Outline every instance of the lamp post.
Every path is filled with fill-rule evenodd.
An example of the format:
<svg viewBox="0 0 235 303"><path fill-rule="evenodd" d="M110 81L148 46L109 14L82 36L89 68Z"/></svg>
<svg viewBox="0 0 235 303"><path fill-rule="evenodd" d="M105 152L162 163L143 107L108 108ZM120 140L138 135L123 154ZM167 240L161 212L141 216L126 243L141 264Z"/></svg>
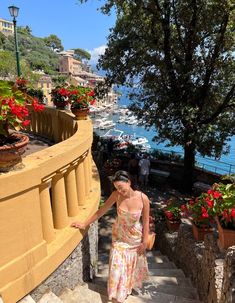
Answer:
<svg viewBox="0 0 235 303"><path fill-rule="evenodd" d="M19 56L18 43L17 36L16 19L17 15L18 17L19 8L13 5L8 7L10 14L13 18L14 32L15 44L16 60L17 68L17 72L18 78L21 74L20 67Z"/></svg>

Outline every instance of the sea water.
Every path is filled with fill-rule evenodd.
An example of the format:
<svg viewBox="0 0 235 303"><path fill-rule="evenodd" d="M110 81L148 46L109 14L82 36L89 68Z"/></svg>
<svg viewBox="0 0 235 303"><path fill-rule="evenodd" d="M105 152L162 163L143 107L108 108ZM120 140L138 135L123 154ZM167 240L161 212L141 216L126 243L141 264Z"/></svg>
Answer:
<svg viewBox="0 0 235 303"><path fill-rule="evenodd" d="M183 148L180 146L169 146L169 141L165 141L161 143L156 143L158 142L153 141L154 136L156 136L157 132L153 127L147 130L144 126L136 125L131 125L123 123L117 123L119 117L118 115L114 115L109 117L111 119L116 123L115 128L120 130L129 135L135 135L136 137L143 136L147 138L149 142L148 142L152 149L156 149L167 152L173 152L181 154L183 157ZM230 151L228 155L223 155L218 159L206 157L201 157L199 153L196 156L196 160L199 166L203 168L223 175L228 174L235 173L235 136L229 138L229 142L228 143L230 147ZM119 100L118 105L121 107L125 106L126 108L130 102L124 94ZM102 135L109 130L100 130L96 132L101 135Z"/></svg>

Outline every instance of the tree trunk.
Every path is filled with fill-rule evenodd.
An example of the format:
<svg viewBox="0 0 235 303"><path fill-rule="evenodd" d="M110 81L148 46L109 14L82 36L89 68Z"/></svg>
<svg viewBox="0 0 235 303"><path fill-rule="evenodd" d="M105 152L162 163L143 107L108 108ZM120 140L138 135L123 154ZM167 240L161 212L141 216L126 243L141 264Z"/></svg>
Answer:
<svg viewBox="0 0 235 303"><path fill-rule="evenodd" d="M184 166L183 183L182 181L183 186L183 190L188 193L190 193L192 192L193 182L194 173L195 157L195 148L193 144L191 143L189 143L184 146Z"/></svg>

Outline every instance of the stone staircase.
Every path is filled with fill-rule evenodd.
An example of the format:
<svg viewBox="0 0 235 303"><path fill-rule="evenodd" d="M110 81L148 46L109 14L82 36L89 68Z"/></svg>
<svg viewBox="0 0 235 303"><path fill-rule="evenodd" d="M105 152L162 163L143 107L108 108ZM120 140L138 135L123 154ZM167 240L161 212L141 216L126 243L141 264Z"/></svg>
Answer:
<svg viewBox="0 0 235 303"><path fill-rule="evenodd" d="M186 278L182 270L176 268L175 264L169 261L167 257L162 255L159 251L153 251L147 253L150 274L149 279L146 283L145 282L142 290L138 289L133 291L133 295L130 295L125 302L128 303L148 303L152 302L163 303L200 303L196 290L191 284L190 280ZM106 295L106 288L108 269L108 254L102 254L99 259L99 263L98 265L99 269L97 277L93 281L92 283L85 283L82 285L78 285L72 290L67 288L58 296L51 292L45 293L38 303L109 303L108 299ZM18 303L35 303L31 296L27 296Z"/></svg>
<svg viewBox="0 0 235 303"><path fill-rule="evenodd" d="M196 289L192 285L190 279L186 277L181 269L177 269L174 263L169 261L169 259L158 251L148 251L147 255L149 270L149 278L147 282L145 282L142 289L133 290L133 295L130 295L125 301L125 303L200 303ZM108 272L108 263L109 257L108 253L111 246L111 228L115 218L115 212L111 211L99 220L99 248L98 269L98 273L92 283L85 283L82 285L77 285L73 290L66 288L57 296L52 292L45 293L41 299L37 303L109 303L107 295L106 288ZM36 303L31 297L28 296L17 303ZM112 302L117 302L115 299Z"/></svg>

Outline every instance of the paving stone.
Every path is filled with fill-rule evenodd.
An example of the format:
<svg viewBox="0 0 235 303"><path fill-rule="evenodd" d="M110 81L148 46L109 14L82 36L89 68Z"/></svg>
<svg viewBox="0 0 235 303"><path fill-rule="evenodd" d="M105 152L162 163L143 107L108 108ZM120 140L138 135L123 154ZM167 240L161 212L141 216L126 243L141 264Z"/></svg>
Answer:
<svg viewBox="0 0 235 303"><path fill-rule="evenodd" d="M47 294L46 292L38 302L39 303L63 303L63 301L53 293L52 292L48 292Z"/></svg>
<svg viewBox="0 0 235 303"><path fill-rule="evenodd" d="M20 303L36 303L34 299L29 295L27 295L27 296L23 298L19 301L17 302ZM1 299L0 302L1 303Z"/></svg>

